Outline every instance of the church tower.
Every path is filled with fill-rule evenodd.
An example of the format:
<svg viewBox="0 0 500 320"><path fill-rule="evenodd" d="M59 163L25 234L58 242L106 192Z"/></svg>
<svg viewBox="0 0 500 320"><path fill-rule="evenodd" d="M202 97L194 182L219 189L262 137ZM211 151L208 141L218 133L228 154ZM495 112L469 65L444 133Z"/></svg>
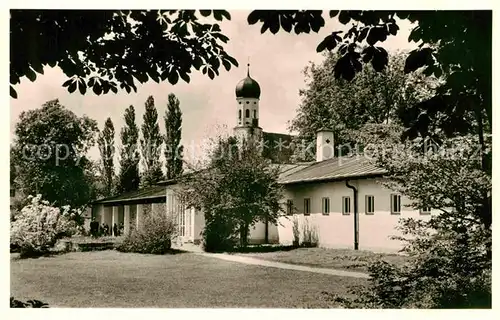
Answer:
<svg viewBox="0 0 500 320"><path fill-rule="evenodd" d="M255 141L262 139L262 128L259 127L259 102L261 90L259 84L255 80L250 77L249 70L250 65L248 63L247 77L240 81L235 88L237 108L236 115L236 125L233 130L235 136L239 139L243 139L247 140L252 139Z"/></svg>

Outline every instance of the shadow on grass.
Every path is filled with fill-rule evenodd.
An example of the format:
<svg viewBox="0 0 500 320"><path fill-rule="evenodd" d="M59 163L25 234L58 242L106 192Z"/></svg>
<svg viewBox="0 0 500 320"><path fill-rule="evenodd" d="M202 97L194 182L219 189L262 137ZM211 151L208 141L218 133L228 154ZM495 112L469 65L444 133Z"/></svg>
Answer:
<svg viewBox="0 0 500 320"><path fill-rule="evenodd" d="M44 258L49 257L54 257L68 253L65 251L48 251L50 252L40 253L29 253L25 254L17 253L11 253L11 260L30 259L36 259L44 257Z"/></svg>
<svg viewBox="0 0 500 320"><path fill-rule="evenodd" d="M291 245L252 245L245 247L246 248L240 247L236 248L226 253L266 253L270 252L287 251L298 249L299 247Z"/></svg>

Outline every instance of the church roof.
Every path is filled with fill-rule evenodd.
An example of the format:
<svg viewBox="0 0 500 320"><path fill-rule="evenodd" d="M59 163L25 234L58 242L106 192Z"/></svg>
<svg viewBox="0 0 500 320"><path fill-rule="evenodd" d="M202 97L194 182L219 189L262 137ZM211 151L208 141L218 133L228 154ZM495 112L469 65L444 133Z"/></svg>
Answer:
<svg viewBox="0 0 500 320"><path fill-rule="evenodd" d="M313 182L322 182L340 180L351 178L364 178L380 176L384 175L387 171L375 165L368 159L361 155L357 156L347 157L337 157L305 166L288 174L285 171L281 176L279 180L280 184L293 184Z"/></svg>
<svg viewBox="0 0 500 320"><path fill-rule="evenodd" d="M274 163L291 163L291 158L293 154L293 150L291 147L293 136L286 134L279 133L263 132L263 138L264 142L263 155L265 158L269 159Z"/></svg>
<svg viewBox="0 0 500 320"><path fill-rule="evenodd" d="M259 85L257 81L251 78L249 74L249 69L247 72L247 77L243 79L237 84L235 89L236 97L239 98L255 98L259 99L260 98L261 90Z"/></svg>

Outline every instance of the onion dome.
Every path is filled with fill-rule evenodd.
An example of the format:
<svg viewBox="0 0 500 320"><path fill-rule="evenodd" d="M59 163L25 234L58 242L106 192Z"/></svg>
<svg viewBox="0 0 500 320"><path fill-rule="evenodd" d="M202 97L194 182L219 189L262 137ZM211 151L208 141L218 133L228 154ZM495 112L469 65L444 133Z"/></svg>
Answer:
<svg viewBox="0 0 500 320"><path fill-rule="evenodd" d="M235 91L237 99L238 98L260 98L260 94L261 92L259 84L255 80L250 77L249 72L249 63L248 66L247 77L239 82L236 87Z"/></svg>

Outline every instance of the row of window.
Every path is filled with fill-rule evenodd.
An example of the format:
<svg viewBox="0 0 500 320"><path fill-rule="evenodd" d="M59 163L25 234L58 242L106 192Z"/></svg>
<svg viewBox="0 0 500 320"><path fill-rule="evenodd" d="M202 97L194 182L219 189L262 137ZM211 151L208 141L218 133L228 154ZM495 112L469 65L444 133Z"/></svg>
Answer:
<svg viewBox="0 0 500 320"><path fill-rule="evenodd" d="M390 194L390 202L391 214L401 214L401 196L398 194ZM365 214L369 215L373 215L375 211L375 197L372 195L365 195ZM351 212L351 196L343 196L342 199L342 215L349 215ZM330 212L330 198L326 197L322 197L322 211L323 215L328 215ZM311 198L304 198L304 204L303 211L304 215L309 215L311 212ZM292 200L287 200L287 214L292 216L294 209L294 205ZM430 214L431 208L424 208L420 210L420 214Z"/></svg>
<svg viewBox="0 0 500 320"><path fill-rule="evenodd" d="M246 100L246 104L249 104L251 102L247 101ZM241 100L240 102L239 100L239 104L242 104ZM253 104L256 104L256 101L254 101Z"/></svg>
<svg viewBox="0 0 500 320"><path fill-rule="evenodd" d="M248 118L250 117L250 111L251 110L247 109L245 111L245 117ZM239 110L239 118L241 121L242 115L242 110ZM253 110L253 118L257 118L256 114L256 110Z"/></svg>

